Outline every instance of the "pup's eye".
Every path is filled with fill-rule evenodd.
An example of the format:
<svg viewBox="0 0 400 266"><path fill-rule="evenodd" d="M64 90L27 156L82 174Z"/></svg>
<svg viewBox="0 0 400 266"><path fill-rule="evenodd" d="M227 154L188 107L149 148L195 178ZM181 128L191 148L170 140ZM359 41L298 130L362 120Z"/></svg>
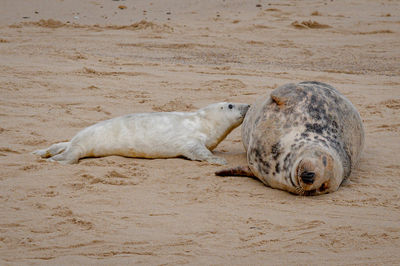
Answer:
<svg viewBox="0 0 400 266"><path fill-rule="evenodd" d="M228 106L229 109L232 109L233 107L232 103L231 105L230 103Z"/></svg>

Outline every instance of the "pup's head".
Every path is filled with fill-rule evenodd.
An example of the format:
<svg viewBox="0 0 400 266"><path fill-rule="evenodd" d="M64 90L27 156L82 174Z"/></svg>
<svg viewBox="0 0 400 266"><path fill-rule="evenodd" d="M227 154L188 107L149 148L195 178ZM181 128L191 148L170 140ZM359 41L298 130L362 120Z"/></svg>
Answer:
<svg viewBox="0 0 400 266"><path fill-rule="evenodd" d="M212 104L203 108L199 110L205 112L206 116L213 119L217 119L221 121L226 121L234 128L238 126L242 123L245 116L250 106L249 104L237 103L223 102Z"/></svg>
<svg viewBox="0 0 400 266"><path fill-rule="evenodd" d="M199 110L198 113L203 119L204 130L207 132L208 137L206 143L207 148L211 150L215 148L230 132L241 124L250 106L249 104L236 103L220 102L205 107Z"/></svg>

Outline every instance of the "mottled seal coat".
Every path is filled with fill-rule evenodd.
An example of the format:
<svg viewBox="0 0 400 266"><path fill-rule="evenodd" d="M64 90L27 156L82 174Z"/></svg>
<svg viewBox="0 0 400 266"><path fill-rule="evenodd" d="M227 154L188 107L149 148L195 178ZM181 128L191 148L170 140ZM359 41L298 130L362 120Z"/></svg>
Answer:
<svg viewBox="0 0 400 266"><path fill-rule="evenodd" d="M210 105L195 112L172 112L142 113L126 115L97 123L82 130L69 142L64 142L55 144L46 149L33 152L44 158L62 163L77 163L80 158L89 157L96 157L112 155L119 155L129 157L156 158L166 158L182 156L192 160L206 161L216 164L226 164L224 159L213 155L211 151L235 128L241 124L246 113L249 108L249 104L231 103L222 102Z"/></svg>
<svg viewBox="0 0 400 266"><path fill-rule="evenodd" d="M313 81L308 81L297 84L287 84L276 89L267 97L258 101L249 109L242 126L242 140L247 153L248 167L241 167L217 172L217 175L244 175L255 176L268 186L288 191L292 193L303 195L316 195L336 191L344 179L348 178L352 169L359 159L364 143L364 131L360 115L350 101L330 85Z"/></svg>

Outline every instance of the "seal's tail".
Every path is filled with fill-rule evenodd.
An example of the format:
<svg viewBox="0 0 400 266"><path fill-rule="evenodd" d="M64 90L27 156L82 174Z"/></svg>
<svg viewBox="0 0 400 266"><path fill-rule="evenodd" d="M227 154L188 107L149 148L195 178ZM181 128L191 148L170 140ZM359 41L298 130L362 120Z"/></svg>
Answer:
<svg viewBox="0 0 400 266"><path fill-rule="evenodd" d="M214 173L218 176L242 176L251 177L255 177L255 176L252 172L248 166L239 166L237 167L232 168L228 169L224 169L216 172Z"/></svg>

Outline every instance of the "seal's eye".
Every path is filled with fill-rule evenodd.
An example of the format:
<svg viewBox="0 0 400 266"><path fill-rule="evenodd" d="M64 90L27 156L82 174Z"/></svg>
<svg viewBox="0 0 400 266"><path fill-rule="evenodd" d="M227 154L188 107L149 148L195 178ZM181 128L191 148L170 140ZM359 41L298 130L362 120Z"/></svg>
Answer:
<svg viewBox="0 0 400 266"><path fill-rule="evenodd" d="M230 103L228 106L229 109L232 109L233 107L232 103L231 105Z"/></svg>

